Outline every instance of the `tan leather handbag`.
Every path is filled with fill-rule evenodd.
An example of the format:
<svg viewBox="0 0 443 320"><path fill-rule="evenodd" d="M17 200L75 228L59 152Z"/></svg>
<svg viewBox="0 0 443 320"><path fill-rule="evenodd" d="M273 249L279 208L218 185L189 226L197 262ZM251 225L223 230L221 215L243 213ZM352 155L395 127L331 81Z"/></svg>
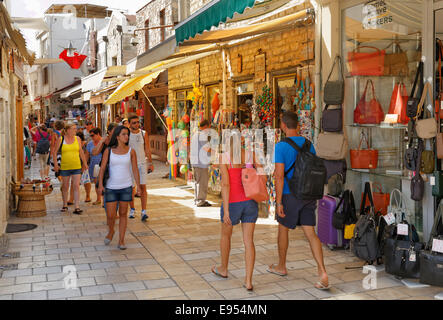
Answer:
<svg viewBox="0 0 443 320"><path fill-rule="evenodd" d="M443 159L443 133L438 133L436 139L437 159Z"/></svg>
<svg viewBox="0 0 443 320"><path fill-rule="evenodd" d="M386 76L407 76L409 73L408 62L408 58L406 53L401 48L398 42L392 42L385 50L395 43L397 44L398 53L387 53L385 57L383 74Z"/></svg>
<svg viewBox="0 0 443 320"><path fill-rule="evenodd" d="M429 118L417 120L416 123L416 130L418 137L424 139L428 139L436 137L438 132L437 120L433 117L429 117ZM433 96L430 83L426 82L420 102L418 106L417 111L416 120L421 113L426 99L428 93L431 101L433 101ZM426 107L423 114L430 114L429 109L428 111Z"/></svg>
<svg viewBox="0 0 443 320"><path fill-rule="evenodd" d="M346 138L344 134L336 133L329 133L325 132L319 134L317 141L316 150L317 156L323 159L330 160L338 160L345 159L347 154L348 147L348 143Z"/></svg>

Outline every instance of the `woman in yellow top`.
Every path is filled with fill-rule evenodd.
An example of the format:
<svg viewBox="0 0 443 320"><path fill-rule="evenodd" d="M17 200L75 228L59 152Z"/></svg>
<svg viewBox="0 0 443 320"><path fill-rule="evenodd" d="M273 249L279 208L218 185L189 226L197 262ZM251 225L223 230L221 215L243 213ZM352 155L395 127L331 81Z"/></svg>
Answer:
<svg viewBox="0 0 443 320"><path fill-rule="evenodd" d="M56 143L56 147L53 151L54 167L55 173L60 171L60 175L62 178L62 185L63 205L62 212L68 211L67 205L69 187L71 178L73 183L72 185L74 189L74 199L75 207L74 214L81 214L82 212L79 207L79 194L81 175L88 168L85 155L83 151L80 138L76 136L77 128L75 124L69 124L65 126L65 133L63 139L61 136ZM60 168L56 160L57 153L60 148L61 154L61 159Z"/></svg>

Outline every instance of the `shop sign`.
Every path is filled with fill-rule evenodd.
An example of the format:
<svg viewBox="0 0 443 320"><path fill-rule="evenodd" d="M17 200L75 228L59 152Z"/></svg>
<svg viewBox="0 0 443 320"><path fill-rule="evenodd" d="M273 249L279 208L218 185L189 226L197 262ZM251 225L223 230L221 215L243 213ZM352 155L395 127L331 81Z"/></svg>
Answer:
<svg viewBox="0 0 443 320"><path fill-rule="evenodd" d="M255 64L254 62L255 68L255 81L258 82L265 82L266 80L266 58L265 53L261 53L261 51L259 54L255 56Z"/></svg>
<svg viewBox="0 0 443 320"><path fill-rule="evenodd" d="M385 25L393 23L393 17L387 5L385 0L374 0L365 3L363 7L363 19L362 24L364 29L377 29Z"/></svg>
<svg viewBox="0 0 443 320"><path fill-rule="evenodd" d="M24 71L23 62L17 55L13 55L13 71L16 76L22 81L24 81Z"/></svg>

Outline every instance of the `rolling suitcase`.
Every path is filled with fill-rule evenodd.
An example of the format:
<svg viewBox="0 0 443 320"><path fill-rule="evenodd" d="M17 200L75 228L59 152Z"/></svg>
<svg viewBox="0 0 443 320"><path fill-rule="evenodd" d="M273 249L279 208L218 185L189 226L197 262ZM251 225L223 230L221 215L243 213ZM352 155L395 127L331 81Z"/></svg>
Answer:
<svg viewBox="0 0 443 320"><path fill-rule="evenodd" d="M332 250L338 248L348 248L349 241L344 239L343 230L338 230L333 227L332 222L333 214L341 198L338 198L326 195L318 202L318 214L317 233L319 238L322 243L326 245Z"/></svg>

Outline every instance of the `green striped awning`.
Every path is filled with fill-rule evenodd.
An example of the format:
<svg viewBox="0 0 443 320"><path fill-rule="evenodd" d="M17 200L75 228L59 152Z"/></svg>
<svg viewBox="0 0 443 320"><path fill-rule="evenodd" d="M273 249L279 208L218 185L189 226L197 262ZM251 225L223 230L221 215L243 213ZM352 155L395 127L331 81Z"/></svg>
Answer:
<svg viewBox="0 0 443 320"><path fill-rule="evenodd" d="M193 37L197 34L204 32L206 30L210 30L213 26L217 26L222 22L226 22L227 18L232 18L235 13L242 14L247 7L252 7L256 0L214 0L182 22L175 27L175 33L177 45L188 39Z"/></svg>

